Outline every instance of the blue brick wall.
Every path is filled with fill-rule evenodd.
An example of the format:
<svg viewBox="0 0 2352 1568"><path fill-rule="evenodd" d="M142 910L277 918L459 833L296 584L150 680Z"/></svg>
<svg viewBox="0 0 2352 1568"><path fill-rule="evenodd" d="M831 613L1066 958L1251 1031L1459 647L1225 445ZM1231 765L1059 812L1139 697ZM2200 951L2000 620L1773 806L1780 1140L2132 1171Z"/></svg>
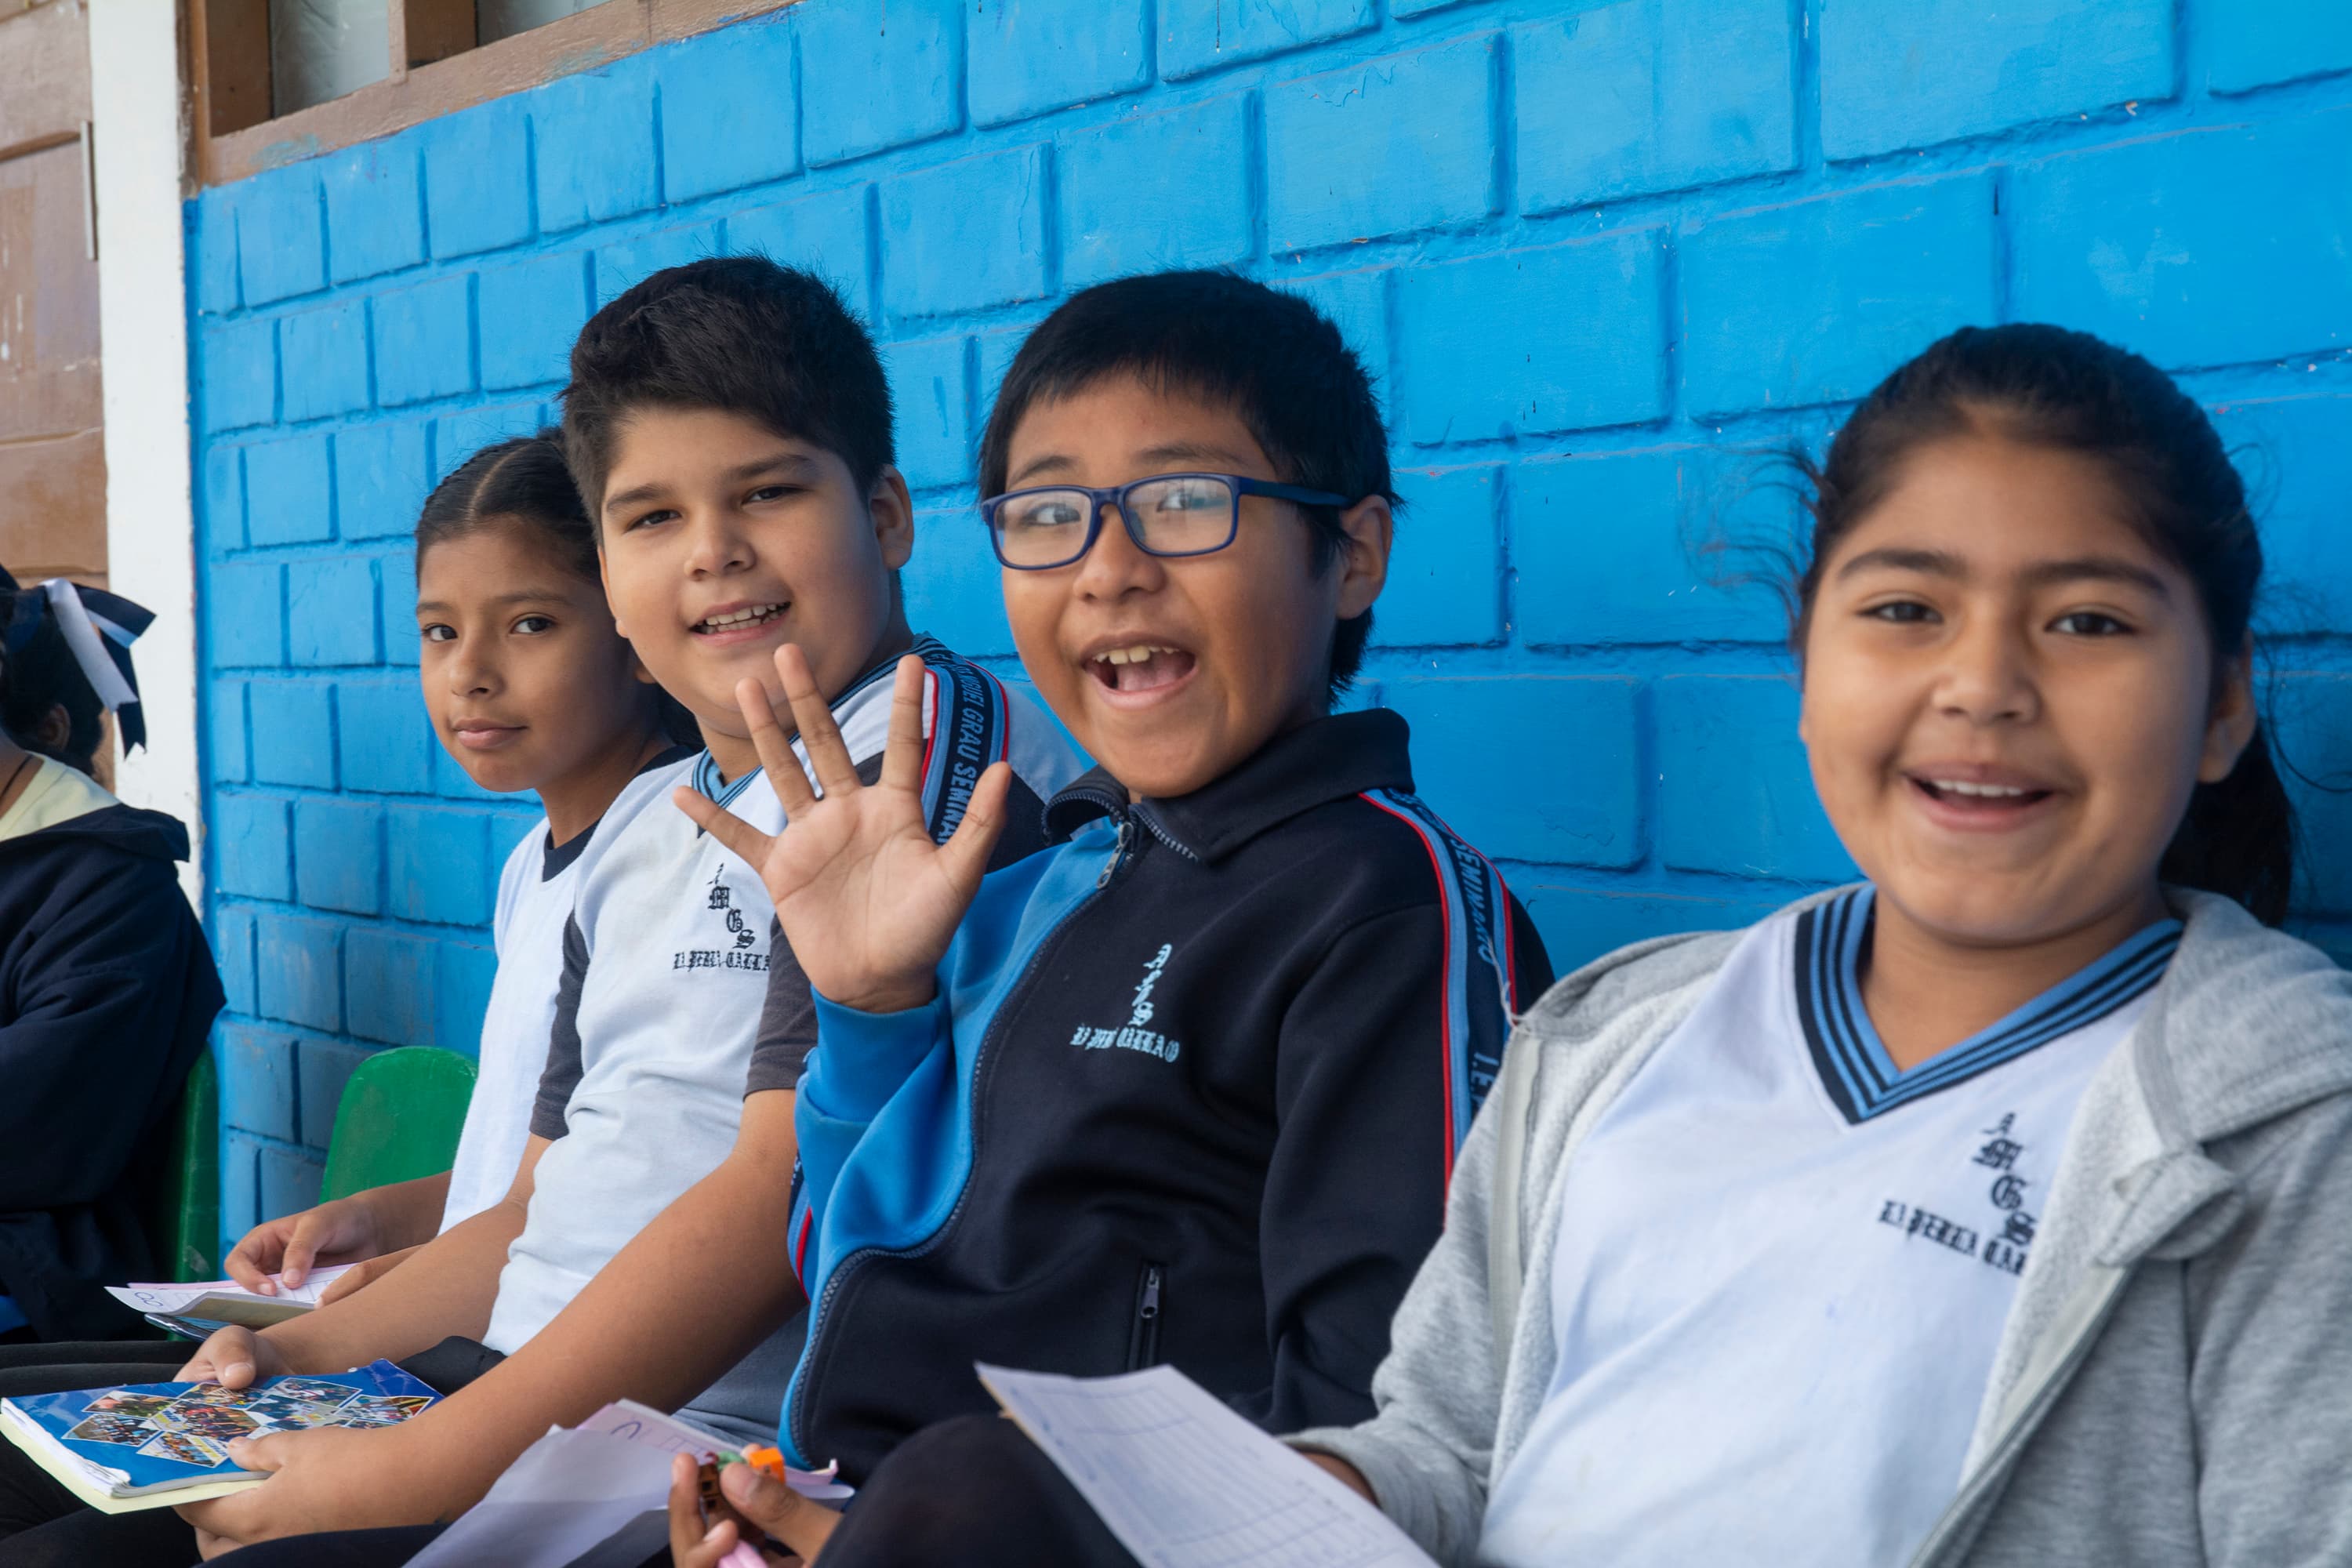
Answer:
<svg viewBox="0 0 2352 1568"><path fill-rule="evenodd" d="M594 304L671 261L740 247L823 269L873 321L893 383L921 540L906 586L918 622L1014 673L992 561L970 509L972 444L1024 330L1074 288L1139 267L1226 263L1296 289L1339 320L1382 388L1406 509L1360 701L1387 703L1414 721L1423 792L1506 867L1564 966L1636 936L1744 921L1848 869L1809 789L1776 596L1712 540L1786 536L1795 509L1765 453L1815 444L1894 363L1958 323L2047 317L2109 333L2175 369L2248 456L2276 561L2277 712L2292 760L2317 777L2352 769L2352 546L2341 523L2352 442L2352 13L2325 0L805 0L794 7L205 194L188 205L212 928L227 979L228 1224L311 1191L341 1083L367 1049L416 1042L470 1048L493 968L486 930L499 863L530 806L478 792L432 742L416 700L406 531L425 489L475 446L550 417L570 335ZM2305 927L2352 952L2352 806L2314 792Z"/></svg>

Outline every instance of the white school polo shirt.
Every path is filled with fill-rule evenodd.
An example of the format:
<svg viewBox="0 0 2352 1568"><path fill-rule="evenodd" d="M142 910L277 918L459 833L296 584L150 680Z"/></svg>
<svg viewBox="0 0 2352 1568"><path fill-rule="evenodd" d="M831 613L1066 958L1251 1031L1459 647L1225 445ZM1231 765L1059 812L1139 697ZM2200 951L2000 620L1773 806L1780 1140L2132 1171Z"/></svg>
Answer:
<svg viewBox="0 0 2352 1568"><path fill-rule="evenodd" d="M2178 921L2155 924L2006 1018L1906 1072L1894 1068L1862 1006L1860 982L1874 902L1868 887L1767 921L1739 942L1710 992L1604 1112L1569 1169L1551 1280L1557 1370L1528 1438L1491 1490L1480 1556L1493 1565L1801 1563L1811 1568L1881 1568L1906 1561L1954 1496L1992 1360L2084 1082L2130 1030L2179 940Z"/></svg>

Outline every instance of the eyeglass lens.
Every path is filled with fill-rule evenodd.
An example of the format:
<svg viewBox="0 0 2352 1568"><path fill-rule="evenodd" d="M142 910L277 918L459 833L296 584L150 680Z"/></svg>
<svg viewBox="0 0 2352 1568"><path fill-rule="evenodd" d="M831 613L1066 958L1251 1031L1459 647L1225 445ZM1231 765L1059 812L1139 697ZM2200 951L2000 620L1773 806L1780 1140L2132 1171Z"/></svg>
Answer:
<svg viewBox="0 0 2352 1568"><path fill-rule="evenodd" d="M1126 505L1142 536L1143 548L1155 553L1177 555L1213 551L1229 542L1234 531L1235 500L1230 485L1219 479L1181 476L1147 481L1128 493ZM1040 489L1008 498L994 518L1003 557L1015 565L1051 565L1076 560L1085 550L1093 500L1085 490Z"/></svg>

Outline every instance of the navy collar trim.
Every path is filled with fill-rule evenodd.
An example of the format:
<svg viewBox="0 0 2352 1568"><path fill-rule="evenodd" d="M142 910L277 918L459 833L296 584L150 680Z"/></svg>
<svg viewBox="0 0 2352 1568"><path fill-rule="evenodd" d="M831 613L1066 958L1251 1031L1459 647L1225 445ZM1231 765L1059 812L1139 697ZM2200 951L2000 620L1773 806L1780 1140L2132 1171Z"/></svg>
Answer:
<svg viewBox="0 0 2352 1568"><path fill-rule="evenodd" d="M1863 1005L1860 975L1873 925L1875 890L1865 884L1806 910L1798 919L1794 945L1795 984L1800 1022L1822 1088L1848 1122L1854 1124L1969 1079L2111 1014L2157 985L2181 938L2181 921L2168 919L2144 928L2095 962L1977 1034L1905 1071L1894 1066Z"/></svg>
<svg viewBox="0 0 2352 1568"><path fill-rule="evenodd" d="M1406 722L1396 713L1379 709L1327 716L1278 736L1231 772L1189 795L1128 804L1128 789L1098 766L1056 794L1045 808L1048 842L1064 842L1097 820L1131 813L1153 836L1194 860L1213 863L1261 834L1316 806L1373 790L1412 791Z"/></svg>

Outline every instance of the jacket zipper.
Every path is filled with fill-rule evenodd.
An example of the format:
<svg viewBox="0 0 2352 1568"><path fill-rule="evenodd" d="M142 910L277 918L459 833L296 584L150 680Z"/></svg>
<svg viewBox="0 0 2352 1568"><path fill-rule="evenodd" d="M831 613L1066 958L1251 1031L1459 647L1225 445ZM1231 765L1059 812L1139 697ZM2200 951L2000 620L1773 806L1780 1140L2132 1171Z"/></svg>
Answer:
<svg viewBox="0 0 2352 1568"><path fill-rule="evenodd" d="M1139 1275L1131 1322L1126 1372L1143 1370L1157 1363L1162 1307L1163 1265L1156 1262L1145 1262Z"/></svg>
<svg viewBox="0 0 2352 1568"><path fill-rule="evenodd" d="M936 1248L950 1232L967 1203L969 1178L948 1215L929 1237L913 1247L891 1249L864 1248L850 1255L834 1268L812 1310L801 1359L789 1382L783 1424L803 1464L824 1462L810 1459L803 1419L806 1384L802 1375L817 1346L828 1309L856 1268L873 1258L916 1258ZM1040 966L1037 961L1137 858L1129 851L1139 849L1131 817L1123 807L1109 812L1119 825L1114 849L1097 878L1094 891L1072 906L1036 946L1023 973L994 1015L974 1055L972 1103L977 1107L982 1095L982 1074L990 1063L993 1047L1008 1017L1013 1016L1034 986ZM975 1137L971 1164L976 1169L982 1152Z"/></svg>

